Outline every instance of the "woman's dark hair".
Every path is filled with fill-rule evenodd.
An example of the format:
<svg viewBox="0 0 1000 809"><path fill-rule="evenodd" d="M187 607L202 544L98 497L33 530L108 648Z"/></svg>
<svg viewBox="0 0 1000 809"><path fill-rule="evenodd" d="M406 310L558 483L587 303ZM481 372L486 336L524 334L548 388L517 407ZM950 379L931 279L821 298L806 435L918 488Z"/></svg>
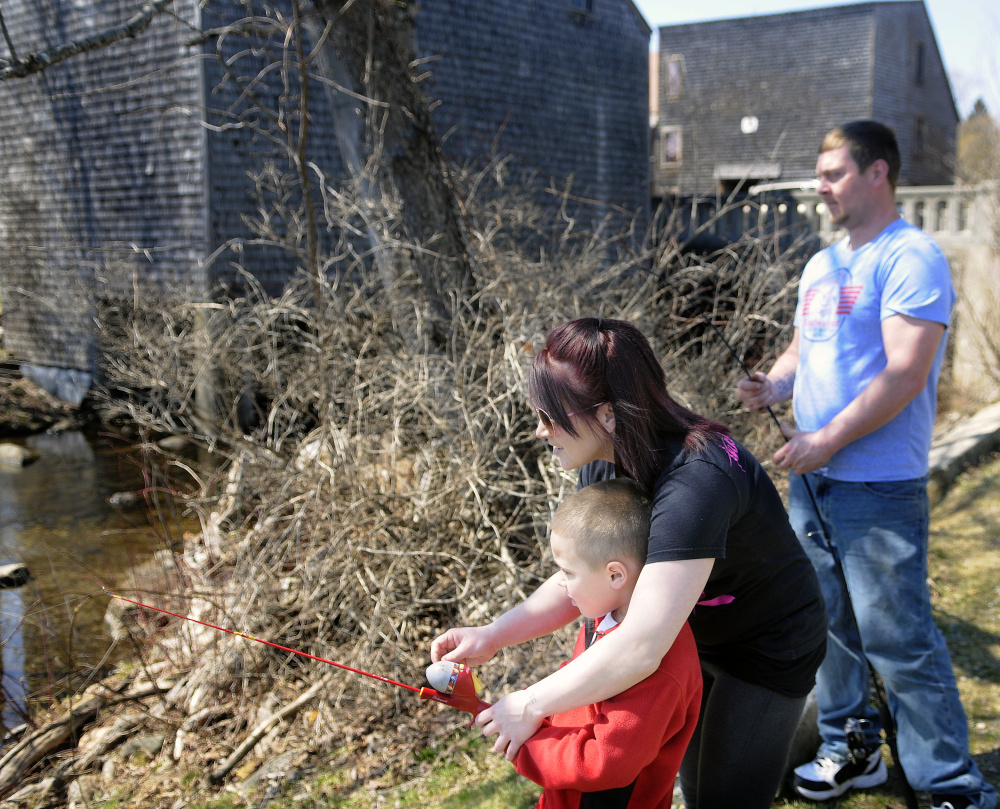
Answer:
<svg viewBox="0 0 1000 809"><path fill-rule="evenodd" d="M657 453L665 438L672 436L682 439L686 447L696 449L703 446L711 433L728 434L727 427L681 406L668 393L664 373L647 339L637 327L626 321L583 317L557 327L547 337L545 347L534 357L529 378L529 397L533 405L546 412L554 423L573 436L578 435L568 415L573 412L593 430L603 431L598 419L597 404L610 403L617 424L612 439L617 474L632 478L649 493L662 469Z"/></svg>

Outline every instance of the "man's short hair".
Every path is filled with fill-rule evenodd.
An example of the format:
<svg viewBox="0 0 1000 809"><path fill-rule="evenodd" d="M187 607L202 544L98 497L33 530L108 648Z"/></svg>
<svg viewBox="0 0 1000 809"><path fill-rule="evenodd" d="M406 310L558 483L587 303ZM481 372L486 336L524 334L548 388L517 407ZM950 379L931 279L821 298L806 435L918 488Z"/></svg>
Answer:
<svg viewBox="0 0 1000 809"><path fill-rule="evenodd" d="M556 510L552 520L551 531L574 542L577 555L593 569L601 568L612 561L630 561L642 566L647 554L651 512L651 501L634 481L622 477L591 484L579 490L563 502Z"/></svg>
<svg viewBox="0 0 1000 809"><path fill-rule="evenodd" d="M888 166L887 178L892 189L896 189L901 169L901 160L897 140L892 129L874 120L855 120L837 127L827 133L819 149L820 153L847 146L849 154L862 173L877 160L884 160Z"/></svg>

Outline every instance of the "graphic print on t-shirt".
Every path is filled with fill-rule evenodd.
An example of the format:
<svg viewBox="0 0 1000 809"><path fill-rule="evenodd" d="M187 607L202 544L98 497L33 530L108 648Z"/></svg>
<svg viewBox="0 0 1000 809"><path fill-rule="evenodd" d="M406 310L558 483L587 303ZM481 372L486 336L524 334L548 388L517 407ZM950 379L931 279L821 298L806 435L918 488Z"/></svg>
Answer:
<svg viewBox="0 0 1000 809"><path fill-rule="evenodd" d="M731 595L721 595L712 599L707 599L707 593L703 590L699 600L696 602L696 606L720 606L732 603L735 599L735 597Z"/></svg>
<svg viewBox="0 0 1000 809"><path fill-rule="evenodd" d="M840 268L821 278L804 293L801 314L801 330L805 339L815 342L827 341L836 334L844 318L850 314L863 289L863 285L852 285L850 271L846 268Z"/></svg>
<svg viewBox="0 0 1000 809"><path fill-rule="evenodd" d="M722 435L721 440L723 448L730 461L730 467L734 462L739 467L741 471L745 471L739 459L738 447L733 439L727 435Z"/></svg>

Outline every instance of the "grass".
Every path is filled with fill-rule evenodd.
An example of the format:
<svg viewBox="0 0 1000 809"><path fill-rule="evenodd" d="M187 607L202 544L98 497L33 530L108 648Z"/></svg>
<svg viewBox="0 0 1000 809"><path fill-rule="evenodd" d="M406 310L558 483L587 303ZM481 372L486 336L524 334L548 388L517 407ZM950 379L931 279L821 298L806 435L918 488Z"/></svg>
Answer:
<svg viewBox="0 0 1000 809"><path fill-rule="evenodd" d="M442 809L532 809L541 791L537 786L518 775L504 759L489 753L489 746L479 734L463 728L445 741L452 743L425 749L415 756L419 763L430 764L428 774L397 783L389 783L383 778L360 782L352 766L326 770L322 768L292 783L257 791L245 801L234 794L227 794L205 801L196 800L185 804L186 809L229 809L246 805L276 809L420 809L427 807Z"/></svg>

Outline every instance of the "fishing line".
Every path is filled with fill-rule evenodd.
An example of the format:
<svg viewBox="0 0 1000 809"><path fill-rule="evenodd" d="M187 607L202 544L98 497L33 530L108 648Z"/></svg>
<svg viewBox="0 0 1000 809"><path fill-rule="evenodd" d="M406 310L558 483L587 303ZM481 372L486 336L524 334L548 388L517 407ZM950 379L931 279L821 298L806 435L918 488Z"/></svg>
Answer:
<svg viewBox="0 0 1000 809"><path fill-rule="evenodd" d="M133 604L140 607L198 624L290 653L332 666L343 669L418 693L421 689L386 677L355 668L302 651L291 648L262 639L231 629L219 626L188 616L176 613L115 594L102 586L103 593L113 598Z"/></svg>
<svg viewBox="0 0 1000 809"><path fill-rule="evenodd" d="M422 699L440 702L472 715L473 719L490 705L476 695L482 689L482 685L471 669L462 664L442 661L431 665L427 672L428 679L436 688L416 687L376 674L224 627L118 595L101 586L102 592L112 598L150 610L204 626L328 665L345 670L414 692Z"/></svg>

